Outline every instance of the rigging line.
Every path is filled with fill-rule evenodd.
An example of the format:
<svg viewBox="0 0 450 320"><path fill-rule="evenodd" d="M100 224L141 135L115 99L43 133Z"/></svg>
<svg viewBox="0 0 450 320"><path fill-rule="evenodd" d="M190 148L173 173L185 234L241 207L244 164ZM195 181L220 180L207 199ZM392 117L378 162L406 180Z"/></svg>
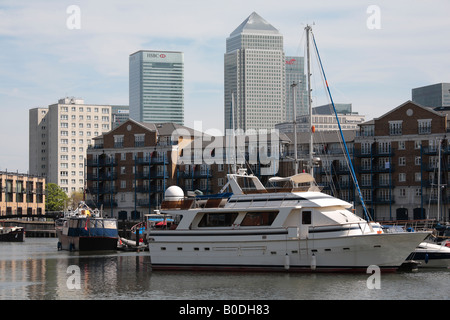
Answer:
<svg viewBox="0 0 450 320"><path fill-rule="evenodd" d="M341 137L344 143L343 143L345 147L345 151L349 162L351 164L349 151L345 142L345 138L344 138L339 120L331 93L326 77L321 60L318 50L314 35L311 31L314 45L319 61L323 76L324 77L328 93L328 94L330 98L337 121ZM369 214L365 205L359 185L357 181L355 172L353 166L354 165L350 165L350 169L352 176L353 179L360 198L363 209L365 215L367 220L370 221L372 220Z"/></svg>
<svg viewBox="0 0 450 320"><path fill-rule="evenodd" d="M331 190L334 195L338 197L337 187L333 179L333 175L336 175L336 179L338 177L333 169L333 157L329 156L328 157L328 153L321 153L327 160L328 167L325 173L328 178L329 185ZM336 131L336 135L339 142L340 147L346 163L347 167L351 166L350 165L346 156L345 155L345 150L343 145L344 143L339 135ZM316 134L319 133L322 143L326 146L325 131L318 130ZM320 75L322 82L323 87L326 92L326 88L324 74L320 71ZM332 104L328 95L326 95L326 101L328 102L330 111L333 111ZM319 64L317 53L316 56L316 63L320 69L320 62ZM341 190L340 183L337 179L340 191ZM341 160L339 158L339 165ZM334 132L335 130L331 130Z"/></svg>

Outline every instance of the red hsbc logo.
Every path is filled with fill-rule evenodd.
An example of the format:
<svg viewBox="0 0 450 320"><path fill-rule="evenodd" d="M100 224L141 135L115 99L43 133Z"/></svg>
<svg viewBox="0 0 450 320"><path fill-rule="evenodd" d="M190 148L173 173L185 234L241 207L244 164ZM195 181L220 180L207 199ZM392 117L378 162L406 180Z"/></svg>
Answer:
<svg viewBox="0 0 450 320"><path fill-rule="evenodd" d="M166 55L164 54L151 53L147 53L147 57L150 58L166 58Z"/></svg>
<svg viewBox="0 0 450 320"><path fill-rule="evenodd" d="M296 59L292 59L288 61L286 61L286 64L290 64L291 65L295 63Z"/></svg>

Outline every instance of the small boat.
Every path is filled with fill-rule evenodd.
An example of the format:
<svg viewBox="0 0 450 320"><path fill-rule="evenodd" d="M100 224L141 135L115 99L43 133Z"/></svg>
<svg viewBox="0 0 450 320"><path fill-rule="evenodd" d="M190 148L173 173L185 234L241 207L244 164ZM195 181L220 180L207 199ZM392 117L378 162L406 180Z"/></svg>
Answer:
<svg viewBox="0 0 450 320"><path fill-rule="evenodd" d="M23 242L25 237L25 231L23 227L19 227L15 226L13 227L0 227L0 241L9 242Z"/></svg>
<svg viewBox="0 0 450 320"><path fill-rule="evenodd" d="M56 232L59 240L58 245L58 250L81 251L106 250L117 250L118 235L117 220L113 218L106 218L102 217L98 209L92 210L82 201L76 209L65 213L63 218L58 219L55 223L56 225Z"/></svg>
<svg viewBox="0 0 450 320"><path fill-rule="evenodd" d="M419 268L450 268L450 247L446 246L446 241L440 244L424 241L418 245L416 249L410 255L406 260L412 259L416 261L420 262Z"/></svg>

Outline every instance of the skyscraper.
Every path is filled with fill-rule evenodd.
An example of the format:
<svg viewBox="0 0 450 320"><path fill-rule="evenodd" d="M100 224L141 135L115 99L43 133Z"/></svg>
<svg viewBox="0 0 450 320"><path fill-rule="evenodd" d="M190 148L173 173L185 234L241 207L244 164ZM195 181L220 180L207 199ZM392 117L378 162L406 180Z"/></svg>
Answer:
<svg viewBox="0 0 450 320"><path fill-rule="evenodd" d="M130 118L143 122L155 122L159 123L168 122L172 122L183 125L184 123L184 56L182 52L162 51L154 51L140 50L130 55L129 60L129 102Z"/></svg>
<svg viewBox="0 0 450 320"><path fill-rule="evenodd" d="M309 113L307 101L306 75L304 71L304 58L297 56L286 56L285 62L286 72L286 115L285 122L293 122L294 113L293 110L294 102L293 95L294 97L292 85L294 83L296 84L295 91L295 96L296 116L304 115Z"/></svg>
<svg viewBox="0 0 450 320"><path fill-rule="evenodd" d="M226 52L224 58L224 105L225 129L271 129L278 123L283 122L285 117L285 58L283 48L283 37L278 30L257 14L253 12L247 19L230 34L226 41Z"/></svg>

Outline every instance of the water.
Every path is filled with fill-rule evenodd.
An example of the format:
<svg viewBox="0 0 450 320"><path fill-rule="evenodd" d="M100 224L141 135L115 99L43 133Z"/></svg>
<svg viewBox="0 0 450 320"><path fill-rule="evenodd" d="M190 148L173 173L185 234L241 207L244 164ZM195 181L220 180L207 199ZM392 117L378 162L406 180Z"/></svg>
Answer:
<svg viewBox="0 0 450 320"><path fill-rule="evenodd" d="M148 252L112 252L83 253L63 251L57 251L57 238L27 238L24 243L12 243L0 242L0 300L102 300L144 300L264 300L335 299L394 300L427 299L446 300L450 298L450 270L439 270L397 273L380 275L381 289L369 289L367 285L369 274L314 274L195 272L152 272L149 263ZM70 273L70 266L78 267L79 281L74 280L77 273Z"/></svg>

